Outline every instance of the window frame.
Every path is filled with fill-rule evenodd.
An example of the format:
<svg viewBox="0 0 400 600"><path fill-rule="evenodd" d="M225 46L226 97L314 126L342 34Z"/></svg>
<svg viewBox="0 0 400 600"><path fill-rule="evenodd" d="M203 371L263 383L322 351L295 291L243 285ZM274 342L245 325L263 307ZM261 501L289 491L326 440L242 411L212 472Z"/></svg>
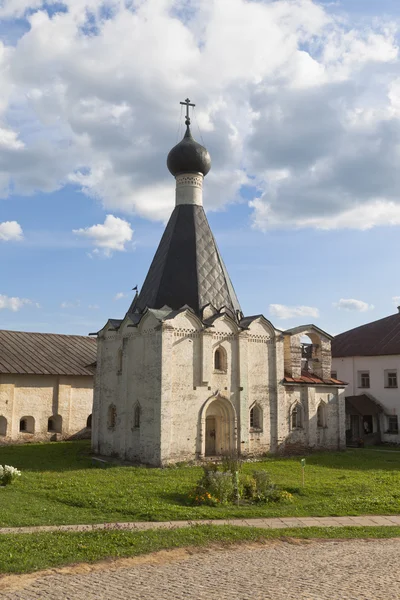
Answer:
<svg viewBox="0 0 400 600"><path fill-rule="evenodd" d="M292 407L290 413L290 420L291 430L303 429L304 427L303 410L302 404L301 406L300 402L296 402ZM293 419L294 415L296 415L296 418L295 425Z"/></svg>
<svg viewBox="0 0 400 600"><path fill-rule="evenodd" d="M139 430L141 425L141 408L139 404L136 404L134 408L133 417L133 429L135 430Z"/></svg>
<svg viewBox="0 0 400 600"><path fill-rule="evenodd" d="M213 365L214 373L227 373L227 352L222 345L218 345L214 350L213 359ZM219 357L218 360L218 367L217 364L217 357Z"/></svg>
<svg viewBox="0 0 400 600"><path fill-rule="evenodd" d="M399 433L399 429L398 416L396 415L388 415L388 428L386 432L386 433L395 435ZM396 421L396 428L393 428L392 430L390 423L395 419Z"/></svg>
<svg viewBox="0 0 400 600"><path fill-rule="evenodd" d="M327 427L327 406L325 402L321 399L317 407L317 411L316 415L317 419L317 428L322 429L328 428Z"/></svg>
<svg viewBox="0 0 400 600"><path fill-rule="evenodd" d="M249 426L251 432L259 432L263 431L263 412L261 407L256 403L250 408L249 415Z"/></svg>
<svg viewBox="0 0 400 600"><path fill-rule="evenodd" d="M115 430L116 426L117 416L117 409L115 405L116 404L110 404L107 411L107 426L109 430Z"/></svg>
<svg viewBox="0 0 400 600"><path fill-rule="evenodd" d="M398 380L397 369L386 369L384 372L384 382L385 386L383 386L387 389L397 389L398 387ZM395 381L393 385L391 383L391 379Z"/></svg>
<svg viewBox="0 0 400 600"><path fill-rule="evenodd" d="M371 385L370 371L368 370L361 370L359 371L358 372L358 386L356 386L360 389L370 389ZM365 384L365 380L363 383L363 378L368 378L368 385Z"/></svg>

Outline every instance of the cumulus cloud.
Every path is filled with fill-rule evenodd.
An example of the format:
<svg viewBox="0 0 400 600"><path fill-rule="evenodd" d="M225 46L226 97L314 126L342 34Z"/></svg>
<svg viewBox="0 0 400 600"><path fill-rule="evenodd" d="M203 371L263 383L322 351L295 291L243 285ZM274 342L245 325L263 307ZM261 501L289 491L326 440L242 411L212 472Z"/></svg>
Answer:
<svg viewBox="0 0 400 600"><path fill-rule="evenodd" d="M319 318L319 312L318 308L307 306L289 306L278 304L271 304L269 307L269 311L271 315L278 318L283 320L292 318L297 317L306 317Z"/></svg>
<svg viewBox="0 0 400 600"><path fill-rule="evenodd" d="M34 305L38 308L40 307L39 304L35 303L31 300L23 298L15 297L9 297L5 295L0 294L0 310L5 309L12 310L10 311L17 312L22 308L27 305Z"/></svg>
<svg viewBox="0 0 400 600"><path fill-rule="evenodd" d="M358 27L343 18L339 19L314 0L281 0L277 3L248 0L143 0L134 3L120 0L63 0L62 5L54 0L5 0L0 3L0 16L6 29L11 18L25 19L27 29L14 46L0 44L0 196L55 190L70 183L103 204L107 210L164 220L172 209L174 181L165 168L166 155L177 139L178 102L189 94L197 104L192 132L202 141L197 129L199 123L214 163L205 185L205 205L210 210L238 200L243 185L252 187L256 199L249 202L254 227L264 230L274 227L352 228L365 229L379 225L400 225L400 169L400 65L397 42L399 24L377 19Z"/></svg>
<svg viewBox="0 0 400 600"><path fill-rule="evenodd" d="M23 238L23 231L21 227L18 222L14 221L8 221L0 223L0 241L21 241Z"/></svg>
<svg viewBox="0 0 400 600"><path fill-rule="evenodd" d="M341 299L336 303L334 303L334 306L339 309L350 311L365 312L374 309L374 305L368 303L361 300L353 299Z"/></svg>
<svg viewBox="0 0 400 600"><path fill-rule="evenodd" d="M393 302L396 307L400 305L400 296L396 296L392 297L392 299Z"/></svg>
<svg viewBox="0 0 400 600"><path fill-rule="evenodd" d="M95 248L94 252L103 254L108 257L115 251L122 251L126 250L126 244L132 240L133 232L130 224L125 220L109 214L106 216L104 224L99 224L72 231L77 235L87 238Z"/></svg>

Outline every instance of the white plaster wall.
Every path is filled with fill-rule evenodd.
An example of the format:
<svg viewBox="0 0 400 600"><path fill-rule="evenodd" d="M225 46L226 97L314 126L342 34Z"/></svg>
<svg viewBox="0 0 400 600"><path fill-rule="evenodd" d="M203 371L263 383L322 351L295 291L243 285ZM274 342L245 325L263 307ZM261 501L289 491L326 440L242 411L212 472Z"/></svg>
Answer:
<svg viewBox="0 0 400 600"><path fill-rule="evenodd" d="M385 370L390 369L397 370L398 382L400 382L400 355L390 355L386 356L358 357L332 358L332 371L336 371L339 379L348 383L343 396L359 395L366 393L370 395L378 401L384 408L386 413L390 415L397 415L400 428L400 388L385 388L385 381L384 374ZM389 442L400 443L400 434L388 434L387 429L388 425L386 416L382 415L381 420L381 426L382 440ZM366 389L358 387L358 371L369 371L370 375L370 388Z"/></svg>
<svg viewBox="0 0 400 600"><path fill-rule="evenodd" d="M59 414L62 418L62 432L57 435L57 439L66 439L80 433L87 433L86 426L87 418L92 411L93 391L93 379L89 376L57 376L23 375L0 375L0 416L4 416L7 420L7 436L0 436L0 443L48 440L54 437L54 432L47 431L49 417ZM35 430L33 434L19 431L20 419L26 415L35 418Z"/></svg>

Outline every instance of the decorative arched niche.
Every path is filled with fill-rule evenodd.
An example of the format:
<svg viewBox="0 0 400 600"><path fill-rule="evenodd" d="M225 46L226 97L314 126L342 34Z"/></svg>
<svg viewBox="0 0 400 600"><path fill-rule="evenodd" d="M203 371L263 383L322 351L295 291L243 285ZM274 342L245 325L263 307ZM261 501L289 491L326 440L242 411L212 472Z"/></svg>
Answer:
<svg viewBox="0 0 400 600"><path fill-rule="evenodd" d="M138 403L134 406L133 417L133 429L136 430L140 429L141 421L141 408L139 404Z"/></svg>
<svg viewBox="0 0 400 600"><path fill-rule="evenodd" d="M109 429L115 429L116 424L117 414L116 406L114 404L110 404L108 408L107 417L107 425Z"/></svg>
<svg viewBox="0 0 400 600"><path fill-rule="evenodd" d="M321 399L319 404L317 408L317 427L320 428L326 428L327 426L327 406L325 402Z"/></svg>

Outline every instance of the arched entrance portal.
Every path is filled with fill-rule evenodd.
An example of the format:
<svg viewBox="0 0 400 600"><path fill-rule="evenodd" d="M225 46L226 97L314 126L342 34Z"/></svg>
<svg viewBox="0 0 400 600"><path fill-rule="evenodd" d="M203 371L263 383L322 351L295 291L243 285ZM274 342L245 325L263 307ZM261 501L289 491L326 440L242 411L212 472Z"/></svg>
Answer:
<svg viewBox="0 0 400 600"><path fill-rule="evenodd" d="M201 453L206 456L214 456L223 454L223 453L235 450L235 435L236 421L234 408L229 401L221 397L217 397L208 404L205 408L205 419L202 419L203 427L203 434L204 446Z"/></svg>

